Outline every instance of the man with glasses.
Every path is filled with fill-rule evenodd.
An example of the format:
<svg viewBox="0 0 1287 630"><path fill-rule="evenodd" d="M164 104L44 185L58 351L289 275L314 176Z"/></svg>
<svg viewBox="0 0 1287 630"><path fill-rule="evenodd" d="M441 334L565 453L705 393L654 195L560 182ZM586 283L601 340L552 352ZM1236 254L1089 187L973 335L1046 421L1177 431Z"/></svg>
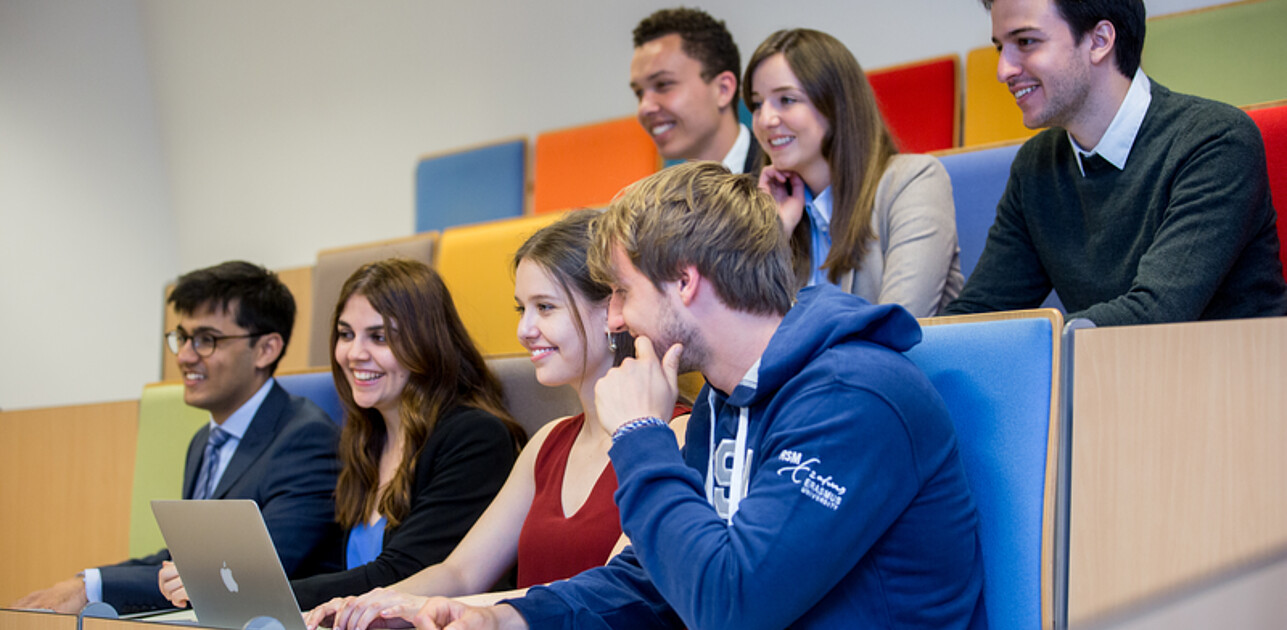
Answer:
<svg viewBox="0 0 1287 630"><path fill-rule="evenodd" d="M252 499L258 503L285 569L292 578L340 569L342 544L334 516L333 494L338 470L336 455L338 429L322 410L306 399L289 395L272 376L289 342L296 310L292 294L271 271L239 260L182 275L169 299L180 319L176 329L166 334L167 347L175 354L183 378L185 403L210 412L210 422L199 430L188 447L183 482L183 499ZM158 586L158 572L170 556L164 548L156 554L86 571L70 579L22 598L13 607L50 609L60 612L78 612L87 602L104 601L122 613L169 607Z"/></svg>

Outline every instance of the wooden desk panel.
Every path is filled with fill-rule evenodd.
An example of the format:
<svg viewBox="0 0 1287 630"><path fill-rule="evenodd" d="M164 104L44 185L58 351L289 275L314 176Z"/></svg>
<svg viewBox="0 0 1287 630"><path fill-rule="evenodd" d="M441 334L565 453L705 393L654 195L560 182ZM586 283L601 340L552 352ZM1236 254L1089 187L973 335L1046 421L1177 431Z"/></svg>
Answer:
<svg viewBox="0 0 1287 630"><path fill-rule="evenodd" d="M77 630L77 619L75 615L58 614L11 610L0 609L0 630Z"/></svg>
<svg viewBox="0 0 1287 630"><path fill-rule="evenodd" d="M1069 621L1074 624L1092 621L1269 554L1287 544L1287 317L1251 320L1096 329L1076 332L1075 348L1069 587Z"/></svg>
<svg viewBox="0 0 1287 630"><path fill-rule="evenodd" d="M52 408L0 412L0 512L0 605L8 605L29 592L68 578L87 567L127 558L130 493L137 429L138 401L127 401Z"/></svg>
<svg viewBox="0 0 1287 630"><path fill-rule="evenodd" d="M157 621L86 618L83 625L83 630L163 630L177 628L196 629L206 627L185 623L174 623Z"/></svg>

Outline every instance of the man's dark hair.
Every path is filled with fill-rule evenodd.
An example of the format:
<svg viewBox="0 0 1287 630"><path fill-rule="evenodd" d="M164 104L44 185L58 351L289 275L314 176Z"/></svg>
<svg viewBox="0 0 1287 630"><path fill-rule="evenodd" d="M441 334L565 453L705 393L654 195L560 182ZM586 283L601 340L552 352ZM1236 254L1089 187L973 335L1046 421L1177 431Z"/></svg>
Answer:
<svg viewBox="0 0 1287 630"><path fill-rule="evenodd" d="M1116 64L1119 71L1129 79L1133 77L1140 64L1146 29L1146 12L1143 0L1051 0L1069 27L1076 43L1080 43L1082 39L1101 19L1113 23L1116 33L1114 47ZM994 0L981 0L986 9L991 10Z"/></svg>
<svg viewBox="0 0 1287 630"><path fill-rule="evenodd" d="M716 76L726 71L731 72L736 79L741 71L739 51L723 21L715 19L701 9L680 8L658 10L642 20L633 31L633 43L635 48L666 35L675 34L681 35L683 53L702 64L702 79L708 82Z"/></svg>
<svg viewBox="0 0 1287 630"><path fill-rule="evenodd" d="M243 261L230 261L182 275L167 300L179 315L193 314L202 308L220 309L227 313L231 305L236 305L234 322L240 327L254 334L279 333L283 342L283 352L269 368L269 374L274 373L289 343L296 312L296 303L290 291L275 274L261 266Z"/></svg>

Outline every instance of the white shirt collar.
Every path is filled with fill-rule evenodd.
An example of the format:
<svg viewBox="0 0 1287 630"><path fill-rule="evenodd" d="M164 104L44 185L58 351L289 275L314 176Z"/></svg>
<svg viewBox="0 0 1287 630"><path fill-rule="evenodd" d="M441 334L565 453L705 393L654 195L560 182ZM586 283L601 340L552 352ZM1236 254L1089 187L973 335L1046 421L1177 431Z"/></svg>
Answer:
<svg viewBox="0 0 1287 630"><path fill-rule="evenodd" d="M1097 154L1119 170L1124 169L1132 146L1141 127L1151 101L1150 81L1141 69L1137 69L1127 93L1117 112L1103 136L1094 148L1086 149L1080 146L1069 132L1068 136L1083 177L1085 174L1082 157Z"/></svg>
<svg viewBox="0 0 1287 630"><path fill-rule="evenodd" d="M238 441L243 437L259 408L274 384L276 379L270 377L260 389L245 403L226 418L220 427ZM210 424L212 428L216 426L212 419Z"/></svg>
<svg viewBox="0 0 1287 630"><path fill-rule="evenodd" d="M751 135L746 126L739 123L739 132L734 144L721 162L734 174L742 174L750 147Z"/></svg>
<svg viewBox="0 0 1287 630"><path fill-rule="evenodd" d="M832 215L832 194L831 187L829 186L814 198L806 187L806 207L810 213L823 229L829 230L829 226Z"/></svg>

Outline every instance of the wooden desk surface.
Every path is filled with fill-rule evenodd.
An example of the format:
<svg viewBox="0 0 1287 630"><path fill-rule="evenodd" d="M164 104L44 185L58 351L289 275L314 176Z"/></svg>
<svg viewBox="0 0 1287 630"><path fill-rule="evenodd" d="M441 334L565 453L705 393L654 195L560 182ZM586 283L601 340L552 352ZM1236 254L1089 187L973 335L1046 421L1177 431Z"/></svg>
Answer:
<svg viewBox="0 0 1287 630"><path fill-rule="evenodd" d="M1197 583L1287 547L1287 317L1261 319L1093 329L1076 332L1073 396L1069 592L1069 622L1073 625L1092 623L1189 584Z"/></svg>

